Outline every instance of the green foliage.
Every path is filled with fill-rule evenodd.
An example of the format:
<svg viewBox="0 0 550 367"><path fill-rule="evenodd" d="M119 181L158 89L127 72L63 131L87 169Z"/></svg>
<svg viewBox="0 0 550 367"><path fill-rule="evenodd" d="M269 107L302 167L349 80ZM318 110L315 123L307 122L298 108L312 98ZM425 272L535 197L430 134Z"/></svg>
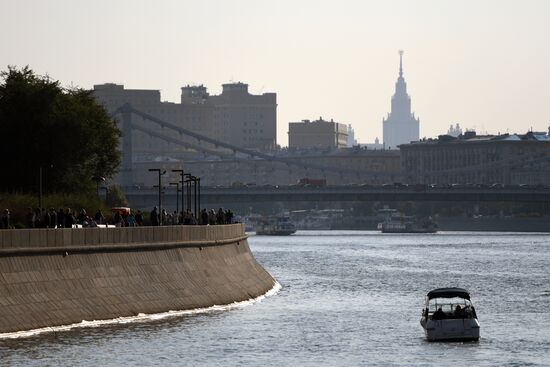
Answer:
<svg viewBox="0 0 550 367"><path fill-rule="evenodd" d="M114 175L121 160L118 148L119 131L103 107L97 104L90 91L76 88L67 89L60 86L59 82L36 74L27 67L20 69L9 67L8 71L0 72L0 154L3 158L2 176L7 178L0 181L0 190L14 192L37 192L39 184L39 171L41 166L43 173L43 188L49 192L93 192L95 185L90 177L99 176L108 178Z"/></svg>
<svg viewBox="0 0 550 367"><path fill-rule="evenodd" d="M129 205L128 201L125 195L121 189L117 186L112 186L107 193L106 200L107 206L112 207L128 207Z"/></svg>

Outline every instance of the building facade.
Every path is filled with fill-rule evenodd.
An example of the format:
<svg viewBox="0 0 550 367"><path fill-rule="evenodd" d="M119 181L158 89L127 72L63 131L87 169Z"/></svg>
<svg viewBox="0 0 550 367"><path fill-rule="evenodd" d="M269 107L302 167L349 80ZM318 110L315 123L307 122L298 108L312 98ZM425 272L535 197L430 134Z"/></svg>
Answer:
<svg viewBox="0 0 550 367"><path fill-rule="evenodd" d="M216 127L219 131L219 140L241 147L265 151L266 150L273 149L276 145L276 108L277 106L275 93L265 93L261 95L253 95L248 92L248 84L240 83L230 83L222 85L224 91L219 95L211 96L208 100L210 104L214 106L214 119Z"/></svg>
<svg viewBox="0 0 550 367"><path fill-rule="evenodd" d="M109 83L94 86L93 92L98 101L104 105L110 114L127 103L137 110L196 133L240 147L258 150L268 150L276 146L276 111L277 105L275 93L265 93L261 95L253 95L248 92L248 85L240 82L224 84L222 93L218 95L209 95L204 85L194 86L187 85L181 89L181 103L162 102L159 90L141 90L125 89L123 85ZM133 153L139 157L147 157L153 159L157 157L180 157L179 153L188 151L190 147L160 139L155 134L171 134L158 126L138 116L132 116L132 122L137 128L132 130ZM181 136L181 140L192 142L192 139Z"/></svg>
<svg viewBox="0 0 550 367"><path fill-rule="evenodd" d="M407 86L403 76L402 59L403 51L400 51L400 62L399 75L395 87L395 91L391 101L391 111L386 118L383 119L383 143L386 149L398 149L400 144L406 144L419 139L419 127L420 121L411 111L411 99L407 92Z"/></svg>
<svg viewBox="0 0 550 367"><path fill-rule="evenodd" d="M316 121L304 120L301 122L290 122L288 134L289 136L289 148L296 149L325 148L343 148L348 146L348 127L344 124L332 121L327 121L320 118Z"/></svg>
<svg viewBox="0 0 550 367"><path fill-rule="evenodd" d="M429 139L407 144L401 145L401 161L404 180L409 183L434 184L467 184L542 185L550 185L550 136L545 133L530 132L523 135L514 134L477 136L474 131L469 131L456 138L445 134L436 139Z"/></svg>

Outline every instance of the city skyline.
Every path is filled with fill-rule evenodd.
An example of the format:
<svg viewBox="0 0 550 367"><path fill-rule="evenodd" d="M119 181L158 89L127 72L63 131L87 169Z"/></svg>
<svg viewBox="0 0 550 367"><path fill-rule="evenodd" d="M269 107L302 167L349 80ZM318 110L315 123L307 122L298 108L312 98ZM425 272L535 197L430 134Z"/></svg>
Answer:
<svg viewBox="0 0 550 367"><path fill-rule="evenodd" d="M189 84L204 84L212 94L219 94L222 84L232 80L249 83L251 93L276 92L278 97L278 144L287 145L288 122L321 117L352 124L360 143L368 143L382 137L382 119L390 109L390 101L399 67L397 49L405 49L405 73L415 113L422 117L419 137L432 137L446 132L449 125L459 123L464 128L474 128L481 133L524 132L531 129L546 131L550 122L550 75L546 71L550 62L550 46L544 41L549 27L544 20L550 5L543 1L487 1L466 1L459 4L450 1L330 2L303 2L295 4L283 0L276 5L253 1L191 3L166 1L161 4L121 1L114 3L99 1L92 5L82 2L57 1L56 6L36 1L6 2L4 9L9 16L0 26L3 48L0 58L1 69L6 70L8 65L29 66L37 72L59 80L66 86L71 84L89 89L95 84L114 82L133 89L161 89L162 100L175 102L179 100L180 87Z"/></svg>

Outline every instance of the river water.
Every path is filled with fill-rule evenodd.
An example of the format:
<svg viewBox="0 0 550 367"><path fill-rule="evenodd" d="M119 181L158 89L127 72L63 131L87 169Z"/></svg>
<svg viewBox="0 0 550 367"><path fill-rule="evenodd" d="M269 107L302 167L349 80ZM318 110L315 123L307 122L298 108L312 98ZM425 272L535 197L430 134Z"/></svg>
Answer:
<svg viewBox="0 0 550 367"><path fill-rule="evenodd" d="M10 340L0 340L0 365L51 366L166 366L199 365L356 366L550 366L550 234L520 234L451 232L428 235L398 235L353 231L304 231L287 237L251 236L249 242L257 259L283 285L279 293L247 306L145 322L77 329ZM434 287L458 286L470 289L481 325L481 340L473 343L426 343L419 321L425 294Z"/></svg>

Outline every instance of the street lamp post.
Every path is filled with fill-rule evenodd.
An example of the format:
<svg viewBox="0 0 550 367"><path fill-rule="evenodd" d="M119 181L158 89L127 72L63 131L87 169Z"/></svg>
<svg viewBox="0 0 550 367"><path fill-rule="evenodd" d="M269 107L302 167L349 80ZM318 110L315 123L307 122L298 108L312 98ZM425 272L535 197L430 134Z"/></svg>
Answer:
<svg viewBox="0 0 550 367"><path fill-rule="evenodd" d="M189 173L185 173L184 175L187 179L183 182L186 184L187 202L187 208L185 209L191 210L191 179L192 175Z"/></svg>
<svg viewBox="0 0 550 367"><path fill-rule="evenodd" d="M171 182L170 185L175 185L176 187L176 213L179 214L179 194L180 190L179 186L179 182Z"/></svg>
<svg viewBox="0 0 550 367"><path fill-rule="evenodd" d="M197 177L193 176L193 180L194 196L194 209L195 217L197 217Z"/></svg>
<svg viewBox="0 0 550 367"><path fill-rule="evenodd" d="M198 184L198 211L199 215L201 211L200 196L201 198L200 189L200 179L201 181L200 177L197 178Z"/></svg>
<svg viewBox="0 0 550 367"><path fill-rule="evenodd" d="M181 178L180 182L181 188L181 194L182 192L181 199L181 205L182 213L185 209L184 208L184 170L182 169L175 169L171 171L180 173Z"/></svg>
<svg viewBox="0 0 550 367"><path fill-rule="evenodd" d="M39 171L39 205L38 203L39 208L42 208L42 198L43 194L42 189L42 175L43 171L42 166L40 166Z"/></svg>
<svg viewBox="0 0 550 367"><path fill-rule="evenodd" d="M150 172L158 172L158 190L159 188L158 194L158 198L159 218L159 225L163 226L162 209L162 191L161 176L165 174L166 172L165 170L157 169L149 169Z"/></svg>

